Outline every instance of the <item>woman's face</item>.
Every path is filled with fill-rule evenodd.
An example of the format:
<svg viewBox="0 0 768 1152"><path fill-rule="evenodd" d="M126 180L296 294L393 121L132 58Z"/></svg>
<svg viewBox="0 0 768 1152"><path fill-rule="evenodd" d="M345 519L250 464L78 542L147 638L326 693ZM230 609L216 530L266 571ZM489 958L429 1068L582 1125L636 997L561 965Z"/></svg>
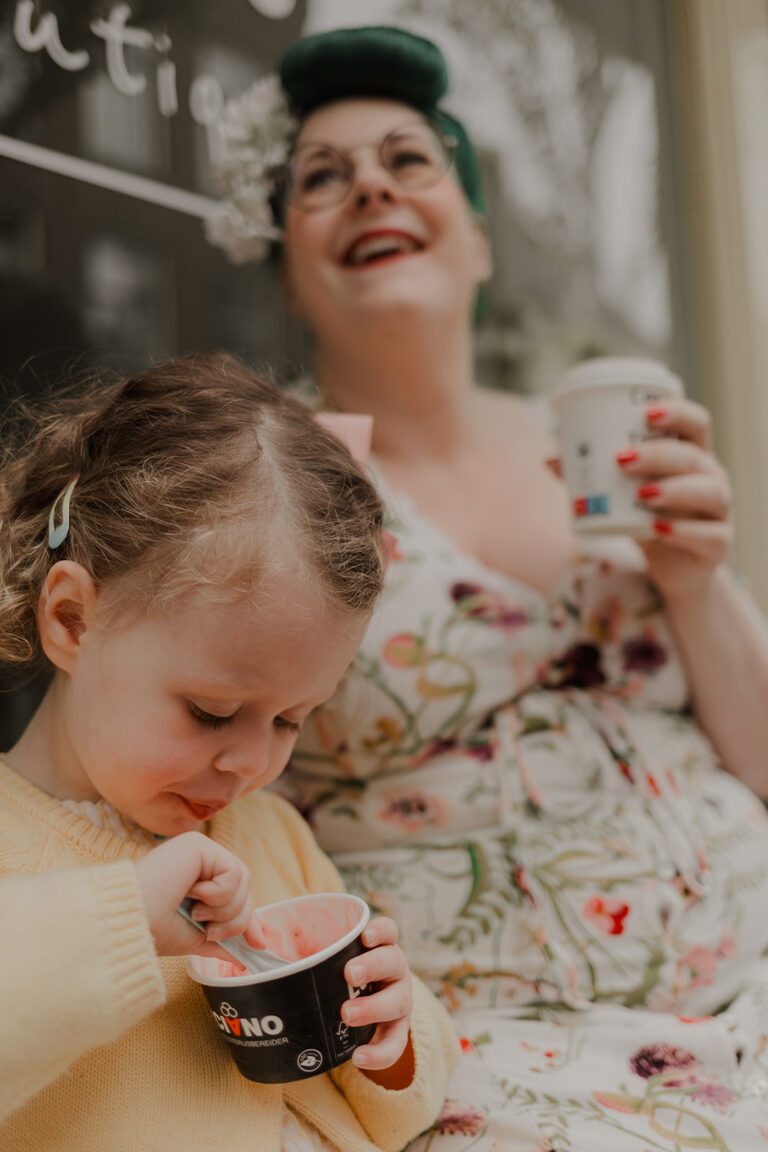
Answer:
<svg viewBox="0 0 768 1152"><path fill-rule="evenodd" d="M284 259L287 294L294 310L306 320L319 339L349 336L349 324L401 314L443 313L469 317L476 285L490 274L490 259L484 231L471 215L463 192L452 170L427 187L417 187L393 174L400 160L386 165L380 147L392 133L425 132L425 121L409 106L388 100L356 99L337 102L313 113L303 125L296 145L302 170L317 182L326 179L322 148L329 146L350 158L353 170L350 189L341 201L308 209L290 202L286 212Z"/></svg>

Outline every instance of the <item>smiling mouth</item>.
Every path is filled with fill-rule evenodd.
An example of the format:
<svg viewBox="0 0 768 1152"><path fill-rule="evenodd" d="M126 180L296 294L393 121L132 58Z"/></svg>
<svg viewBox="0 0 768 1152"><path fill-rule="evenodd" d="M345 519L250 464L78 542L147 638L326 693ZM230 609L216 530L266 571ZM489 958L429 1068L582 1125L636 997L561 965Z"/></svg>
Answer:
<svg viewBox="0 0 768 1152"><path fill-rule="evenodd" d="M403 256L422 250L423 244L405 233L387 232L362 237L354 242L344 255L343 264L348 267L357 268L371 265L393 257Z"/></svg>

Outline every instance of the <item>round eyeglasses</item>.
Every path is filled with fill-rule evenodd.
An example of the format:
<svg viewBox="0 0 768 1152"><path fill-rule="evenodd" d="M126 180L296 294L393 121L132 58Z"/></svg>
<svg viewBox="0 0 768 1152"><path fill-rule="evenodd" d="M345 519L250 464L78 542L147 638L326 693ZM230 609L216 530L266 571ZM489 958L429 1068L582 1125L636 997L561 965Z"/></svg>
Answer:
<svg viewBox="0 0 768 1152"><path fill-rule="evenodd" d="M354 150L339 150L329 145L308 143L297 148L285 171L282 195L285 203L304 211L316 211L341 204L352 188L355 177ZM377 145L380 166L406 191L419 191L436 185L449 171L458 142L454 138L444 136L426 124L414 123L390 132Z"/></svg>

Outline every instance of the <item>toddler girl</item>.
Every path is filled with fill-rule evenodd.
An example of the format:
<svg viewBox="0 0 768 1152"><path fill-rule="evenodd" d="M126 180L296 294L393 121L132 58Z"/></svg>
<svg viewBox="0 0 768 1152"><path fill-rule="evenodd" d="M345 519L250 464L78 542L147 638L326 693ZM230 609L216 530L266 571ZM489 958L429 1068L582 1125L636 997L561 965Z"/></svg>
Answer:
<svg viewBox="0 0 768 1152"><path fill-rule="evenodd" d="M347 965L350 984L376 983L374 995L345 1004L342 1016L350 1025L379 1024L373 1039L347 1064L327 1074L285 1086L262 1086L241 1078L180 958L186 952L221 954L216 941L243 931L254 946L264 945L252 908L306 892L340 889L340 879L298 815L280 799L261 790L283 770L305 716L330 696L358 647L382 582L381 509L377 496L347 451L296 403L222 354L170 361L126 380L60 402L6 440L7 457L0 476L0 658L30 665L42 658L52 673L47 693L20 740L0 762L0 1014L0 1147L63 1151L288 1152L297 1147L352 1152L400 1148L435 1119L454 1058L453 1032L437 1003L411 978L391 920L373 919L363 937L368 950ZM188 893L207 928L205 939L175 911Z"/></svg>

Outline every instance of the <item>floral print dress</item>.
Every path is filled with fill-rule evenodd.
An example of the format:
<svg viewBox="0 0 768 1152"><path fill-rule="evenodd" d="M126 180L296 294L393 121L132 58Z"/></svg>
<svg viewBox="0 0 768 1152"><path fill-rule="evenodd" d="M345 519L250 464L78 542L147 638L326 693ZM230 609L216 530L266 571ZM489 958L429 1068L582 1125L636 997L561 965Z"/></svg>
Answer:
<svg viewBox="0 0 768 1152"><path fill-rule="evenodd" d="M768 1145L768 815L753 794L718 766L716 754L688 712L687 682L657 595L643 573L642 553L628 540L605 540L580 558L552 600L481 563L461 550L406 499L386 494L397 542L386 589L358 657L334 698L310 717L279 788L308 816L322 847L332 855L350 888L397 921L411 965L453 1012L465 1052L439 1122L414 1144L414 1152L461 1152L468 1148L534 1152L675 1152L690 1148L742 1152Z"/></svg>

